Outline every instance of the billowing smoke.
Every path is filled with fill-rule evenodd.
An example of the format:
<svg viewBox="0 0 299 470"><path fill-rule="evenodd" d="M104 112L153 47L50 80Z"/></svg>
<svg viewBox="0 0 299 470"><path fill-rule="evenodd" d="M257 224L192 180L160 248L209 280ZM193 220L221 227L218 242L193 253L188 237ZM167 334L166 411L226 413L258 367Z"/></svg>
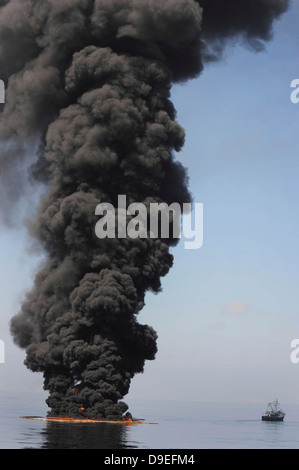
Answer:
<svg viewBox="0 0 299 470"><path fill-rule="evenodd" d="M162 278L174 264L169 248L177 243L174 239L128 238L98 239L95 234L95 208L102 201L118 205L118 195L126 195L127 203L176 202L181 204L190 201L186 171L174 157L184 144L184 131L176 121L175 109L170 100L171 84L198 76L206 61L219 59L226 43L233 40L244 42L255 50L261 49L264 41L270 39L273 20L287 9L287 0L94 0L1 0L0 5L0 71L7 86L5 106L1 116L0 135L2 146L0 166L2 174L13 175L1 185L23 188L15 171L29 154L28 148L38 145L38 152L32 150L30 175L45 185L47 190L30 225L30 234L38 240L46 254L46 260L36 276L34 285L22 304L20 312L11 320L11 329L15 342L27 351L25 363L30 370L44 373L44 388L50 393L47 402L53 415L87 416L91 418L119 418L128 408L121 400L128 393L132 376L143 371L145 361L155 359L157 334L150 326L138 324L137 317L143 307L146 291L160 292Z"/></svg>

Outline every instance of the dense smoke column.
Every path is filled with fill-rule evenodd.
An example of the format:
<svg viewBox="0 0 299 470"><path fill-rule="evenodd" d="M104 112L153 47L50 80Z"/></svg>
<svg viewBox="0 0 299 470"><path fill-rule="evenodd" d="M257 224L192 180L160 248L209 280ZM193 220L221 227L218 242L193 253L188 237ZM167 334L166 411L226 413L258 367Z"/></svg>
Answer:
<svg viewBox="0 0 299 470"><path fill-rule="evenodd" d="M90 418L120 416L126 408L123 404L115 404L128 392L131 379L135 373L142 372L145 360L154 358L156 351L156 334L150 327L137 324L136 315L143 306L145 293L148 289L160 291L160 277L167 273L172 264L172 257L168 251L169 240L127 239L98 240L94 234L96 219L94 215L96 205L101 201L110 202L117 208L119 194L126 194L128 203L137 201L182 202L189 198L185 185L184 171L173 160L171 149L179 149L183 142L184 133L173 120L173 109L168 101L169 72L159 65L143 58L131 58L116 54L110 49L91 46L74 55L73 62L66 75L66 88L70 93L89 81L88 91L82 94L76 103L63 110L48 130L44 154L48 167L50 191L42 202L34 230L49 254L47 265L39 275L35 292L24 305L25 318L35 309L35 321L39 320L39 343L34 342L36 331L27 350L26 364L30 369L44 371L45 387L51 392L48 402L53 414L76 416L82 409ZM23 315L14 321L24 320Z"/></svg>
<svg viewBox="0 0 299 470"><path fill-rule="evenodd" d="M50 392L47 402L53 415L87 416L91 418L120 417L128 407L120 401L128 392L132 376L143 371L145 359L154 359L157 348L155 331L147 325L139 325L136 317L144 304L144 297L147 290L158 292L161 286L160 277L166 275L174 260L168 249L174 240L144 239L121 239L99 240L95 235L95 207L101 202L110 202L117 208L118 195L126 195L127 203L142 202L147 205L151 202L188 202L190 198L186 185L186 175L180 164L174 161L173 150L179 151L184 141L184 132L175 121L175 112L169 98L172 75L165 63L152 57L160 54L159 50L150 52L140 39L121 39L120 30L122 25L114 24L114 14L117 6L125 3L108 1L95 4L91 21L95 43L103 46L89 45L71 54L63 72L63 88L58 97L65 104L46 129L44 141L34 173L45 180L50 190L41 202L36 219L31 227L32 234L41 242L47 253L46 263L36 277L34 288L23 304L21 313L12 320L12 330L15 340L26 349L26 366L32 370L43 372L45 389ZM137 12L144 23L139 34L166 36L165 41L178 41L174 36L174 28L183 20L179 17L173 25L166 11L161 11L160 32L154 27L152 5L145 1L144 8L129 12L134 22ZM201 17L199 7L192 2L187 2L186 17L180 39L195 38Z"/></svg>
<svg viewBox="0 0 299 470"><path fill-rule="evenodd" d="M171 239L140 239L120 238L99 240L95 234L95 208L101 202L110 202L117 208L118 195L126 195L127 203L174 202L184 203L190 201L185 170L174 158L174 150L179 152L184 142L184 130L175 122L175 111L170 99L171 84L176 81L183 81L200 74L203 60L214 60L220 53L226 41L241 34L257 49L258 40L268 39L273 19L285 10L287 2L276 0L253 0L254 9L244 9L245 1L210 1L196 2L192 0L89 0L57 1L12 0L0 2L0 67L7 84L7 103L1 118L0 136L3 142L14 141L9 158L1 158L1 166L14 168L23 157L22 144L40 139L39 157L32 169L32 174L47 185L47 193L41 201L36 218L31 224L31 233L42 245L47 255L45 263L36 276L34 286L22 304L20 313L11 320L11 331L17 344L26 349L26 364L29 370L43 372L45 389L49 391L48 404L53 415L96 418L119 418L128 408L121 400L128 392L131 380L136 373L143 371L145 361L155 359L157 334L152 328L137 322L137 316L144 304L145 292L160 292L161 277L166 275L174 262L168 248L176 242Z"/></svg>

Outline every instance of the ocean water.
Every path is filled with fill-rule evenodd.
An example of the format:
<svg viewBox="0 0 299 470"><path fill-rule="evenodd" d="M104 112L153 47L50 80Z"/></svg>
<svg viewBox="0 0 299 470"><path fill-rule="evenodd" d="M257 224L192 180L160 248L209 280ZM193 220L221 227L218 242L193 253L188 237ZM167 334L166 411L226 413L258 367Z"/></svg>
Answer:
<svg viewBox="0 0 299 470"><path fill-rule="evenodd" d="M146 400L127 401L134 416L157 424L142 424L127 426L112 424L78 424L50 423L21 419L20 416L46 416L47 408L41 399L33 394L2 393L0 395L0 449L192 449L299 449L299 405L284 405L283 409L287 414L284 422L261 422L261 415L265 410L265 405L255 403L251 404L200 403Z"/></svg>

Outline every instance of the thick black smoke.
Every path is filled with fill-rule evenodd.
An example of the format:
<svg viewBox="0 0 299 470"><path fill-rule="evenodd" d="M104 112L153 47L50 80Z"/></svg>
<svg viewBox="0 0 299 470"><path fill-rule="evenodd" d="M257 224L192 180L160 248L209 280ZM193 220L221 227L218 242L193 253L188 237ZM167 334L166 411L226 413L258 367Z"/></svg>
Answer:
<svg viewBox="0 0 299 470"><path fill-rule="evenodd" d="M259 50L264 40L269 40L273 20L287 9L287 0L162 0L9 0L0 2L0 72L7 85L7 102L1 117L0 136L5 148L1 155L1 172L16 168L25 156L22 145L40 141L38 157L31 169L33 176L47 185L47 193L40 203L36 217L30 228L32 236L37 238L47 254L45 263L36 276L34 285L10 325L15 342L26 351L26 366L33 371L43 372L45 389L49 391L48 404L53 415L87 416L91 418L120 417L128 408L121 400L128 392L131 380L136 373L143 371L145 360L155 359L157 334L152 328L136 322L147 291L160 292L162 276L166 275L174 262L168 248L176 242L171 239L98 239L95 234L95 208L101 202L110 202L117 208L118 195L127 195L127 203L174 202L184 203L190 200L185 169L175 160L173 152L182 149L185 131L175 122L176 115L170 96L171 84L198 76L205 61L218 59L226 43L232 39L242 41ZM14 143L7 159L9 141Z"/></svg>

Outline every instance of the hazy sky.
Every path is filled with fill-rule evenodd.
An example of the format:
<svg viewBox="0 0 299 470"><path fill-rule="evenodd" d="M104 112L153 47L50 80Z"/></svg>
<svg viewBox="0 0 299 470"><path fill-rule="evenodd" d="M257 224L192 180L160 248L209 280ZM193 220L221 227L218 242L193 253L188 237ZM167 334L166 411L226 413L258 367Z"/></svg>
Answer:
<svg viewBox="0 0 299 470"><path fill-rule="evenodd" d="M158 353L155 361L146 363L145 373L133 378L130 392L125 401L133 404L135 398L172 399L202 401L255 401L266 403L277 396L281 403L299 403L299 364L293 364L290 359L292 339L299 338L299 229L298 206L299 197L298 124L299 104L290 103L291 81L299 77L298 60L298 44L299 4L294 5L274 27L274 37L263 52L258 54L239 46L230 48L221 62L206 67L200 78L174 88L172 98L178 113L178 121L185 129L187 134L185 147L178 157L188 169L193 200L204 204L204 244L200 250L185 250L182 242L174 249L175 265L163 281L163 292L158 295L147 295L146 306L140 315L139 321L153 326L158 333ZM0 390L42 391L42 377L27 370L23 363L25 353L12 344L7 323L17 310L24 291L31 287L38 256L28 251L29 242L22 224L22 211L18 229L0 228L0 294L1 298L0 339L4 340L6 351L5 364L0 364Z"/></svg>

